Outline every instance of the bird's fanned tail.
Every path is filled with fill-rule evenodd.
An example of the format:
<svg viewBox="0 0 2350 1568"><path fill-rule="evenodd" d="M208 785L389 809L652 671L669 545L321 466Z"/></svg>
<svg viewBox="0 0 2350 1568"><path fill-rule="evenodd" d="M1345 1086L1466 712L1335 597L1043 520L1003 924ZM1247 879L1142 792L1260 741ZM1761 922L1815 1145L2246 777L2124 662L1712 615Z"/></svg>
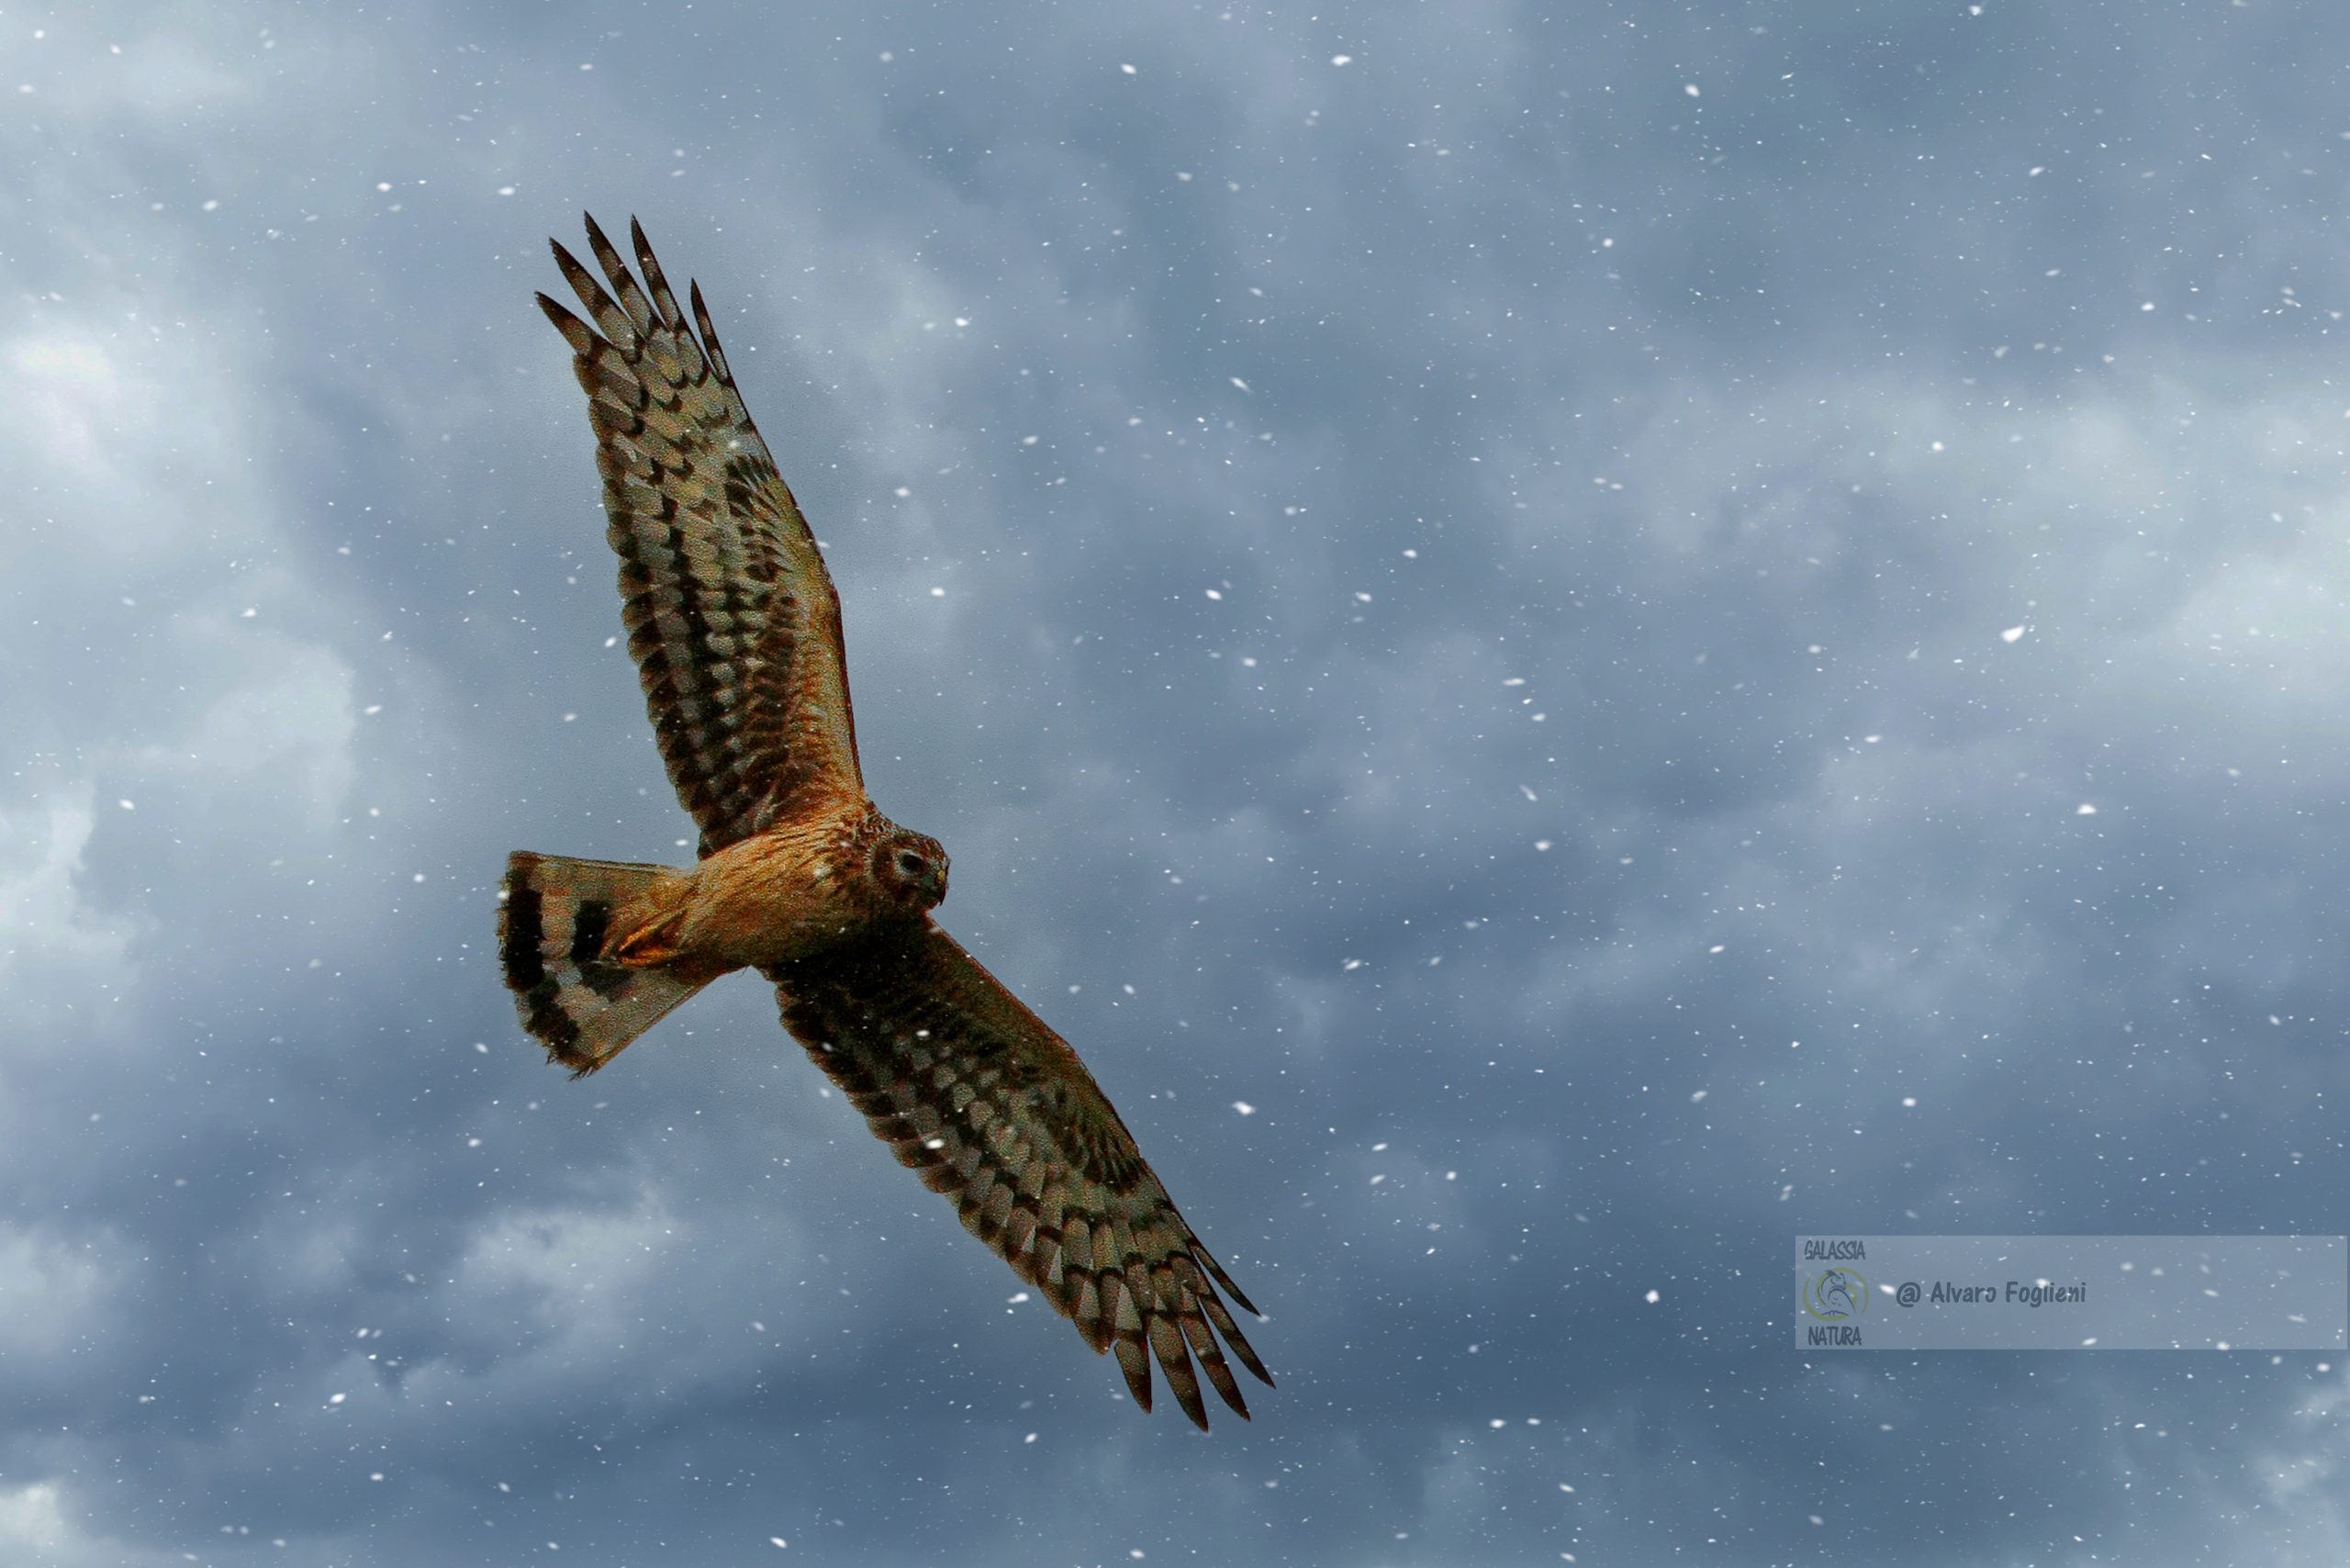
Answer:
<svg viewBox="0 0 2350 1568"><path fill-rule="evenodd" d="M683 964L635 967L604 960L617 940L649 924L686 879L667 867L585 860L519 851L509 856L497 922L501 967L524 1027L545 1046L551 1058L580 1076L594 1070L722 971L704 966Z"/></svg>

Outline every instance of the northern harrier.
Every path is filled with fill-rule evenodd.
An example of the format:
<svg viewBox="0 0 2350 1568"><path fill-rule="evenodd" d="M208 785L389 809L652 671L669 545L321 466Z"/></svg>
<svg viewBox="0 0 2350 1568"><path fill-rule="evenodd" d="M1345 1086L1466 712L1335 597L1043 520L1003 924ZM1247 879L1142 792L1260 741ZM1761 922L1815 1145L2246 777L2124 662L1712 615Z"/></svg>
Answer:
<svg viewBox="0 0 2350 1568"><path fill-rule="evenodd" d="M742 401L697 285L689 327L639 226L631 227L643 287L590 217L587 235L610 292L558 242L553 254L594 326L541 293L537 302L571 347L595 435L629 644L670 780L700 830L698 864L688 870L516 853L509 858L498 923L501 961L524 1025L575 1076L598 1070L655 1022L722 973L754 967L777 986L783 1023L903 1164L956 1204L961 1222L1074 1324L1094 1351L1113 1350L1136 1402L1150 1408L1154 1355L1184 1413L1207 1427L1192 1357L1233 1411L1248 1414L1215 1335L1262 1382L1272 1382L1217 1294L1256 1311L1188 1226L1076 1052L931 919L946 891L949 857L934 839L896 825L867 800L858 766L837 598L811 532Z"/></svg>

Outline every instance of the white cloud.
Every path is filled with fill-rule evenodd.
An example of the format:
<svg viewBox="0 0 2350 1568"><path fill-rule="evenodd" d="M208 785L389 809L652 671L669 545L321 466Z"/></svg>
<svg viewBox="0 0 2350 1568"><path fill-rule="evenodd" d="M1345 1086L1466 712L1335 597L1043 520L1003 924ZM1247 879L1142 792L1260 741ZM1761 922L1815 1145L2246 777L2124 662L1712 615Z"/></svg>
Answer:
<svg viewBox="0 0 2350 1568"><path fill-rule="evenodd" d="M129 914L94 912L77 893L75 877L97 815L89 786L56 786L41 797L12 804L0 801L0 986L6 986L17 1009L33 1006L65 990L82 991L122 964L134 924ZM20 1025L35 1021L18 1011Z"/></svg>
<svg viewBox="0 0 2350 1568"><path fill-rule="evenodd" d="M17 1378L42 1379L41 1364L49 1359L65 1354L102 1327L102 1319L111 1315L110 1301L135 1286L135 1271L111 1239L87 1238L71 1242L55 1234L0 1226L0 1359L16 1370Z"/></svg>

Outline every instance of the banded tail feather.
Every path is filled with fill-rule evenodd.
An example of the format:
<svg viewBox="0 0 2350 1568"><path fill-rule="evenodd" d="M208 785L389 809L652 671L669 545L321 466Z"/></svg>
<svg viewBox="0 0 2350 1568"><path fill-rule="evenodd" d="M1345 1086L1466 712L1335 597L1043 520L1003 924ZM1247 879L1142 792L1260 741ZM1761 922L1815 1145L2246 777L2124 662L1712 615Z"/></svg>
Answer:
<svg viewBox="0 0 2350 1568"><path fill-rule="evenodd" d="M551 1058L581 1076L595 1070L721 972L703 964L634 965L608 959L621 940L643 930L671 906L688 879L670 867L576 859L519 851L509 855L497 924L500 962L523 1026L544 1045Z"/></svg>

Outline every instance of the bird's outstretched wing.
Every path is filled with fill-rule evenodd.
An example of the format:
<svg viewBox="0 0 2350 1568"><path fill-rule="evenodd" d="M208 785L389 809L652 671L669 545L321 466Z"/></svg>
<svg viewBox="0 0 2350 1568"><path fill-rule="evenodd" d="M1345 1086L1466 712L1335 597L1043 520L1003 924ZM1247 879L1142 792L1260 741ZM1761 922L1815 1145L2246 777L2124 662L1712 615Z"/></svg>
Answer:
<svg viewBox="0 0 2350 1568"><path fill-rule="evenodd" d="M1119 1117L1070 1047L927 917L882 927L810 958L762 970L778 988L783 1022L903 1163L957 1204L962 1223L1070 1319L1093 1350L1113 1350L1136 1403L1150 1409L1154 1355L1182 1410L1203 1430L1207 1425L1192 1357L1227 1405L1245 1418L1248 1412L1215 1336L1263 1383L1272 1382L1217 1293L1219 1284L1243 1310L1256 1311L1184 1222Z"/></svg>
<svg viewBox="0 0 2350 1568"><path fill-rule="evenodd" d="M571 346L597 440L610 544L619 556L624 622L661 752L681 801L701 827L703 856L762 829L815 793L863 794L844 657L838 600L814 539L739 396L697 284L688 290L695 322L689 327L638 224L631 228L643 288L590 216L586 231L610 293L560 243L551 242L555 259L593 320L592 327L542 293L537 302Z"/></svg>

